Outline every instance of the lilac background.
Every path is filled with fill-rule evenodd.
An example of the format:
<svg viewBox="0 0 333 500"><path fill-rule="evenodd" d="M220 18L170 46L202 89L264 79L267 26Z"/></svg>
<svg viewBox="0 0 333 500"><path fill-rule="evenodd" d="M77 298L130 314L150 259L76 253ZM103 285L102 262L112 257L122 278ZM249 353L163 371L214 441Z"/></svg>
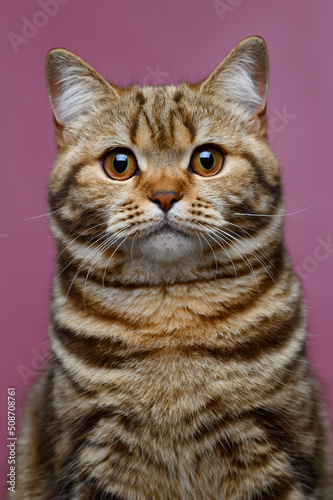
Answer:
<svg viewBox="0 0 333 500"><path fill-rule="evenodd" d="M49 288L54 268L55 252L45 217L32 218L47 213L46 186L56 153L51 114L44 81L44 61L49 48L64 47L79 55L115 84L122 85L138 82L152 84L176 83L185 79L196 83L212 71L235 44L247 36L258 34L264 37L269 48L271 69L271 83L269 95L269 110L272 144L281 162L284 180L287 212L302 212L286 217L286 240L295 266L303 276L306 301L308 305L311 335L309 345L314 367L325 385L331 416L333 416L333 367L331 360L333 341L331 336L333 248L330 254L318 239L333 238L332 217L332 103L332 25L333 3L329 0L281 0L277 2L262 0L218 0L226 6L225 13L210 0L151 0L101 1L58 0L60 9L53 17L36 14L41 8L37 0L2 0L0 12L2 65L1 78L1 136L3 140L1 151L2 173L0 198L1 318L2 346L1 351L0 488L4 490L6 478L6 406L8 386L16 386L19 417L27 387L32 378L25 379L21 371L28 369L33 375L45 355L45 343L48 320ZM25 43L20 43L15 50L8 37L9 32L22 35L23 17L40 25ZM281 121L279 115L284 111L290 116Z"/></svg>

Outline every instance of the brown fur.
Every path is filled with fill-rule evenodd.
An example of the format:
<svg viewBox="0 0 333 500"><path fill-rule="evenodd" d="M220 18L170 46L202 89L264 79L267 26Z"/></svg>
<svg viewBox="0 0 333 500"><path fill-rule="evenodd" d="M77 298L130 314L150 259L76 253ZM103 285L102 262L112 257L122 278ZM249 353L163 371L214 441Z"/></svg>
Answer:
<svg viewBox="0 0 333 500"><path fill-rule="evenodd" d="M20 500L151 500L269 500L327 500L331 498L326 420L318 385L306 359L306 321L300 285L293 271L283 244L283 206L279 165L267 142L265 113L268 78L267 54L264 42L256 36L241 43L204 83L174 86L119 89L107 83L88 65L69 52L59 49L50 52L47 65L48 89L55 116L59 153L49 184L50 223L59 252L59 269L53 284L50 333L52 353L46 367L30 395L21 435L17 492L14 497ZM117 145L131 149L138 160L139 173L126 181L115 181L107 177L100 164L104 154ZM225 165L217 175L202 178L188 168L193 150L204 144L217 144L225 153ZM166 233L157 231L166 216L151 199L154 192L175 192L182 196L167 213L173 229ZM69 96L67 106L62 107L63 73L78 92L86 92L75 105ZM244 82L239 76L245 67L257 97L243 92ZM116 235L109 245L101 246L111 235Z"/></svg>

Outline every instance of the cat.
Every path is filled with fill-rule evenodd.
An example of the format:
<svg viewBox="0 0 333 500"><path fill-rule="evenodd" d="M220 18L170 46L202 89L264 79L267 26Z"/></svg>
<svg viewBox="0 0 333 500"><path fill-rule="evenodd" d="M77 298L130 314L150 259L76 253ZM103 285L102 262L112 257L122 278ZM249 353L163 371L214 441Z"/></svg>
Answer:
<svg viewBox="0 0 333 500"><path fill-rule="evenodd" d="M20 436L16 493L7 497L22 500L300 500L331 499L328 426L319 383L311 371L306 354L306 316L299 279L295 276L283 242L283 199L279 164L267 141L268 52L262 37L249 37L237 45L211 75L196 85L184 82L177 86L120 88L109 83L84 61L65 49L53 49L48 54L46 66L47 87L54 118L58 155L49 183L50 226L59 252L57 272L53 282L50 329L51 356L29 396Z"/></svg>

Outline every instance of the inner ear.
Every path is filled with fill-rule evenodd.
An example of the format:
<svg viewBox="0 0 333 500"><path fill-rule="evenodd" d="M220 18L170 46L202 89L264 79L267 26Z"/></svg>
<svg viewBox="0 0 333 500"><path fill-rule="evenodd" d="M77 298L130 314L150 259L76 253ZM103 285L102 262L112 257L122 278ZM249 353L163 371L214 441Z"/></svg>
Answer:
<svg viewBox="0 0 333 500"><path fill-rule="evenodd" d="M248 113L249 121L256 124L255 128L261 127L264 122L268 89L269 77L269 68L267 47L263 39L259 37L250 37L238 44L215 70L212 74L199 84L200 91L210 94L223 102L228 102L243 108L244 113Z"/></svg>
<svg viewBox="0 0 333 500"><path fill-rule="evenodd" d="M119 93L116 87L110 84L90 66L77 56L69 51L62 49L54 49L49 52L46 63L46 80L50 102L54 115L57 130L59 131L74 124L83 116L89 115L93 111L99 107L103 101L113 99L119 99Z"/></svg>

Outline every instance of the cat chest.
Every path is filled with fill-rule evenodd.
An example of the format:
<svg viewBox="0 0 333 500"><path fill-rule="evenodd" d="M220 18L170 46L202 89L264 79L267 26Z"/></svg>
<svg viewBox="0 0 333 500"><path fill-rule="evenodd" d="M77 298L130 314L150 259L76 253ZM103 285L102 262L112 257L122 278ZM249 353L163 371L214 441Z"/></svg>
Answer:
<svg viewBox="0 0 333 500"><path fill-rule="evenodd" d="M230 481L229 471L236 469L240 459L246 464L252 460L245 443L247 439L253 443L258 437L258 431L248 419L235 418L230 416L230 407L221 379L212 375L208 376L205 370L191 367L184 362L182 371L169 360L169 370L164 364L150 372L146 366L145 373L124 376L107 389L103 387L89 398L78 398L68 390L67 395L62 381L63 398L72 397L73 413L67 416L69 432L66 436L66 447L70 436L80 436L80 453L78 460L80 468L87 471L93 476L97 474L105 486L117 484L120 489L127 484L129 475L139 487L152 492L152 498L159 498L160 491L170 488L169 498L190 498L189 493L197 492L195 498L220 498L222 481L226 485ZM259 450L251 450L254 454Z"/></svg>

